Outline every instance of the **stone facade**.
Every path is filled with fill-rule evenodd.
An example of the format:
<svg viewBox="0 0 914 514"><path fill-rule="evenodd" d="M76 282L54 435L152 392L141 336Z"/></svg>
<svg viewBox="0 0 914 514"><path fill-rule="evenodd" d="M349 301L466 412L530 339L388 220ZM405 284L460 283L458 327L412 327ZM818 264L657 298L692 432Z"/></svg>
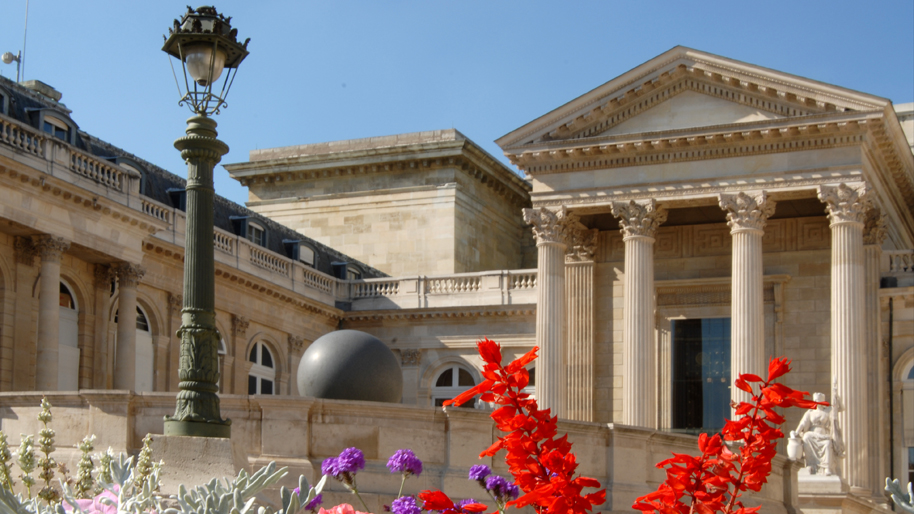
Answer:
<svg viewBox="0 0 914 514"><path fill-rule="evenodd" d="M250 162L226 165L231 175L250 189L248 207L392 275L463 273L496 269L518 269L524 267L524 257L532 243L520 217L520 210L529 205L528 184L456 130L446 130L251 151Z"/></svg>
<svg viewBox="0 0 914 514"><path fill-rule="evenodd" d="M909 107L860 93L685 48L676 48L498 139L508 158L528 175L525 182L454 130L262 150L226 168L250 190L250 209L216 198L216 319L225 346L221 354L223 413L236 421L232 439L243 446L252 467L275 459L315 478L318 461L350 445L362 446L376 469L389 450L407 440L438 474L424 485L463 493L457 476L493 438L483 412L453 409L446 415L431 407L481 379L474 341L487 336L503 343L508 358L541 346L532 391L563 418L588 473L605 480L612 497L607 510L622 511L663 478L651 464L694 443L693 436L675 433L712 427L682 425L676 379L686 367L715 382L720 421L728 410L732 374L763 371L769 356L784 355L793 360L790 387L841 396L840 422L853 442L832 483L818 483L779 456L776 479L754 500L777 512L884 512L879 485L884 476L904 476L914 437L914 167ZM178 177L80 131L61 140L34 128L25 110L41 105L68 119L71 113L55 101L0 78L0 94L8 99L0 116L0 383L1 428L11 436L25 430L43 388L76 424L60 433L67 445L106 416L103 439L117 448L136 449L145 431L159 432L177 389L177 353L185 227ZM302 355L314 339L339 328L363 330L380 337L399 358L404 379L403 405L372 405L299 398L293 377ZM710 336L682 335L689 322L716 322L715 355ZM393 492L372 474L365 492L381 503ZM251 383L269 379L274 395L247 395ZM697 338L703 350L686 360L684 346ZM802 413L787 411L786 427L796 426ZM141 317L117 316L135 302ZM455 445L451 431L478 445ZM710 361L723 370L718 376L701 367ZM332 264L346 262L348 276L341 276ZM268 349L272 363L264 361L255 348Z"/></svg>

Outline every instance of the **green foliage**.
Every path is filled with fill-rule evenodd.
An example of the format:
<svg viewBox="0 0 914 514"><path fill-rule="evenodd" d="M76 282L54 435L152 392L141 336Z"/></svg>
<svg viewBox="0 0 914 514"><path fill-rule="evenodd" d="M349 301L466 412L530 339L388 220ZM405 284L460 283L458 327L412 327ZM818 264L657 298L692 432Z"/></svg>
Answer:
<svg viewBox="0 0 914 514"><path fill-rule="evenodd" d="M95 485L95 481L92 475L94 466L90 454L94 449L95 435L87 436L79 443L78 448L81 453L81 457L77 467L76 486L74 490L76 499L88 499Z"/></svg>

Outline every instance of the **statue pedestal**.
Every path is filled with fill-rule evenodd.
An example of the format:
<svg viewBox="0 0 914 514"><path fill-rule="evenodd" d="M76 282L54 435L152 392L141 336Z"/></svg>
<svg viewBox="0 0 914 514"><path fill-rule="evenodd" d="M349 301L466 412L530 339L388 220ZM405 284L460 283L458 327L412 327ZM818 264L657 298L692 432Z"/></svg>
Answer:
<svg viewBox="0 0 914 514"><path fill-rule="evenodd" d="M847 487L838 475L827 476L821 475L810 475L808 469L804 467L799 470L798 475L798 491L800 495L819 494L842 494L848 492Z"/></svg>
<svg viewBox="0 0 914 514"><path fill-rule="evenodd" d="M230 482L241 469L249 470L246 456L239 446L232 443L231 439L219 438L171 436L152 434L152 461L164 460L165 464L161 476L161 494L166 495L177 494L179 485L184 484L187 489L207 483L213 478L228 478Z"/></svg>

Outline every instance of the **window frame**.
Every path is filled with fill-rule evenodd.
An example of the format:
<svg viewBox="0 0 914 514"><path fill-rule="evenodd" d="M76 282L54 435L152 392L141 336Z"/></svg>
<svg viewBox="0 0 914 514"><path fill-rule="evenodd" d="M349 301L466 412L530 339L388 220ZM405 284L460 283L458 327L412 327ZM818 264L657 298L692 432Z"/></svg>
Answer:
<svg viewBox="0 0 914 514"><path fill-rule="evenodd" d="M467 364L456 362L449 362L439 367L437 371L433 375L429 383L430 401L430 405L437 406L437 402L452 399L461 393L473 387L479 383L479 378L474 368ZM450 386L438 386L437 383L440 379L447 371L452 371ZM474 383L472 385L464 386L459 385L461 370L466 372ZM463 406L472 408L475 405L465 404Z"/></svg>
<svg viewBox="0 0 914 514"><path fill-rule="evenodd" d="M256 341L247 353L246 357L251 366L248 373L248 395L257 394L278 395L277 368L277 361L273 353L268 344L264 341ZM268 393L263 393L263 383L265 380L270 382L272 392ZM264 351L268 354L272 365L269 366L262 364ZM255 379L255 385L254 392L251 392L251 378ZM256 361L250 361L250 355L253 351L256 356Z"/></svg>

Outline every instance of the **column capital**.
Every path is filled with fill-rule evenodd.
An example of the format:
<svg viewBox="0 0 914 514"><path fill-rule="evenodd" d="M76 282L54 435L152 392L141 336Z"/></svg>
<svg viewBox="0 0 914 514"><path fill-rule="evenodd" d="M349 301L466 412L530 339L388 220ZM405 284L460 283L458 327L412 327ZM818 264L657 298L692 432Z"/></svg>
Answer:
<svg viewBox="0 0 914 514"><path fill-rule="evenodd" d="M421 350L417 349L400 349L401 363L404 366L418 366L421 360Z"/></svg>
<svg viewBox="0 0 914 514"><path fill-rule="evenodd" d="M235 336L244 337L247 329L249 326L249 321L245 316L232 315L232 330Z"/></svg>
<svg viewBox="0 0 914 514"><path fill-rule="evenodd" d="M863 233L864 245L873 245L881 247L887 235L886 218L878 208L872 208L867 211L864 220L864 229Z"/></svg>
<svg viewBox="0 0 914 514"><path fill-rule="evenodd" d="M563 205L559 211L552 211L542 207L536 208L524 208L523 217L526 224L533 225L533 232L538 244L555 243L570 246L569 238L570 232L576 225L579 217L568 211Z"/></svg>
<svg viewBox="0 0 914 514"><path fill-rule="evenodd" d="M117 276L119 287L130 287L135 288L146 273L146 269L141 265L124 262L125 263L119 263L113 267Z"/></svg>
<svg viewBox="0 0 914 514"><path fill-rule="evenodd" d="M288 337L289 353L298 353L303 349L304 339L303 337L297 336L290 334Z"/></svg>
<svg viewBox="0 0 914 514"><path fill-rule="evenodd" d="M870 206L870 202L868 197L869 189L866 183L860 182L849 185L842 183L836 186L822 185L818 187L818 197L821 202L825 203L831 225L842 223L853 223L864 224L866 213Z"/></svg>
<svg viewBox="0 0 914 514"><path fill-rule="evenodd" d="M169 311L173 313L180 312L183 306L183 296L170 293L168 295L168 300Z"/></svg>
<svg viewBox="0 0 914 514"><path fill-rule="evenodd" d="M665 208L657 206L655 199L641 201L617 202L612 203L612 214L619 219L623 239L636 236L641 236L653 238L659 225L666 221L668 213Z"/></svg>
<svg viewBox="0 0 914 514"><path fill-rule="evenodd" d="M19 263L30 267L34 265L34 257L38 254L38 250L35 245L34 241L31 237L23 236L15 237L14 246L15 258Z"/></svg>
<svg viewBox="0 0 914 514"><path fill-rule="evenodd" d="M596 249L599 229L590 229L575 227L569 231L569 242L566 254L566 261L576 262L587 261L593 261Z"/></svg>
<svg viewBox="0 0 914 514"><path fill-rule="evenodd" d="M46 235L42 235L33 237L34 246L41 257L42 261L59 262L62 253L68 250L70 246L70 242L61 237Z"/></svg>
<svg viewBox="0 0 914 514"><path fill-rule="evenodd" d="M108 289L110 293L111 283L116 277L116 273L113 267L109 265L97 264L94 271L95 287L102 290Z"/></svg>
<svg viewBox="0 0 914 514"><path fill-rule="evenodd" d="M773 200L769 200L765 191L756 192L740 192L736 194L722 193L718 195L719 205L727 214L728 225L731 229L731 233L746 230L762 231L767 223L767 219L774 213L776 204Z"/></svg>

